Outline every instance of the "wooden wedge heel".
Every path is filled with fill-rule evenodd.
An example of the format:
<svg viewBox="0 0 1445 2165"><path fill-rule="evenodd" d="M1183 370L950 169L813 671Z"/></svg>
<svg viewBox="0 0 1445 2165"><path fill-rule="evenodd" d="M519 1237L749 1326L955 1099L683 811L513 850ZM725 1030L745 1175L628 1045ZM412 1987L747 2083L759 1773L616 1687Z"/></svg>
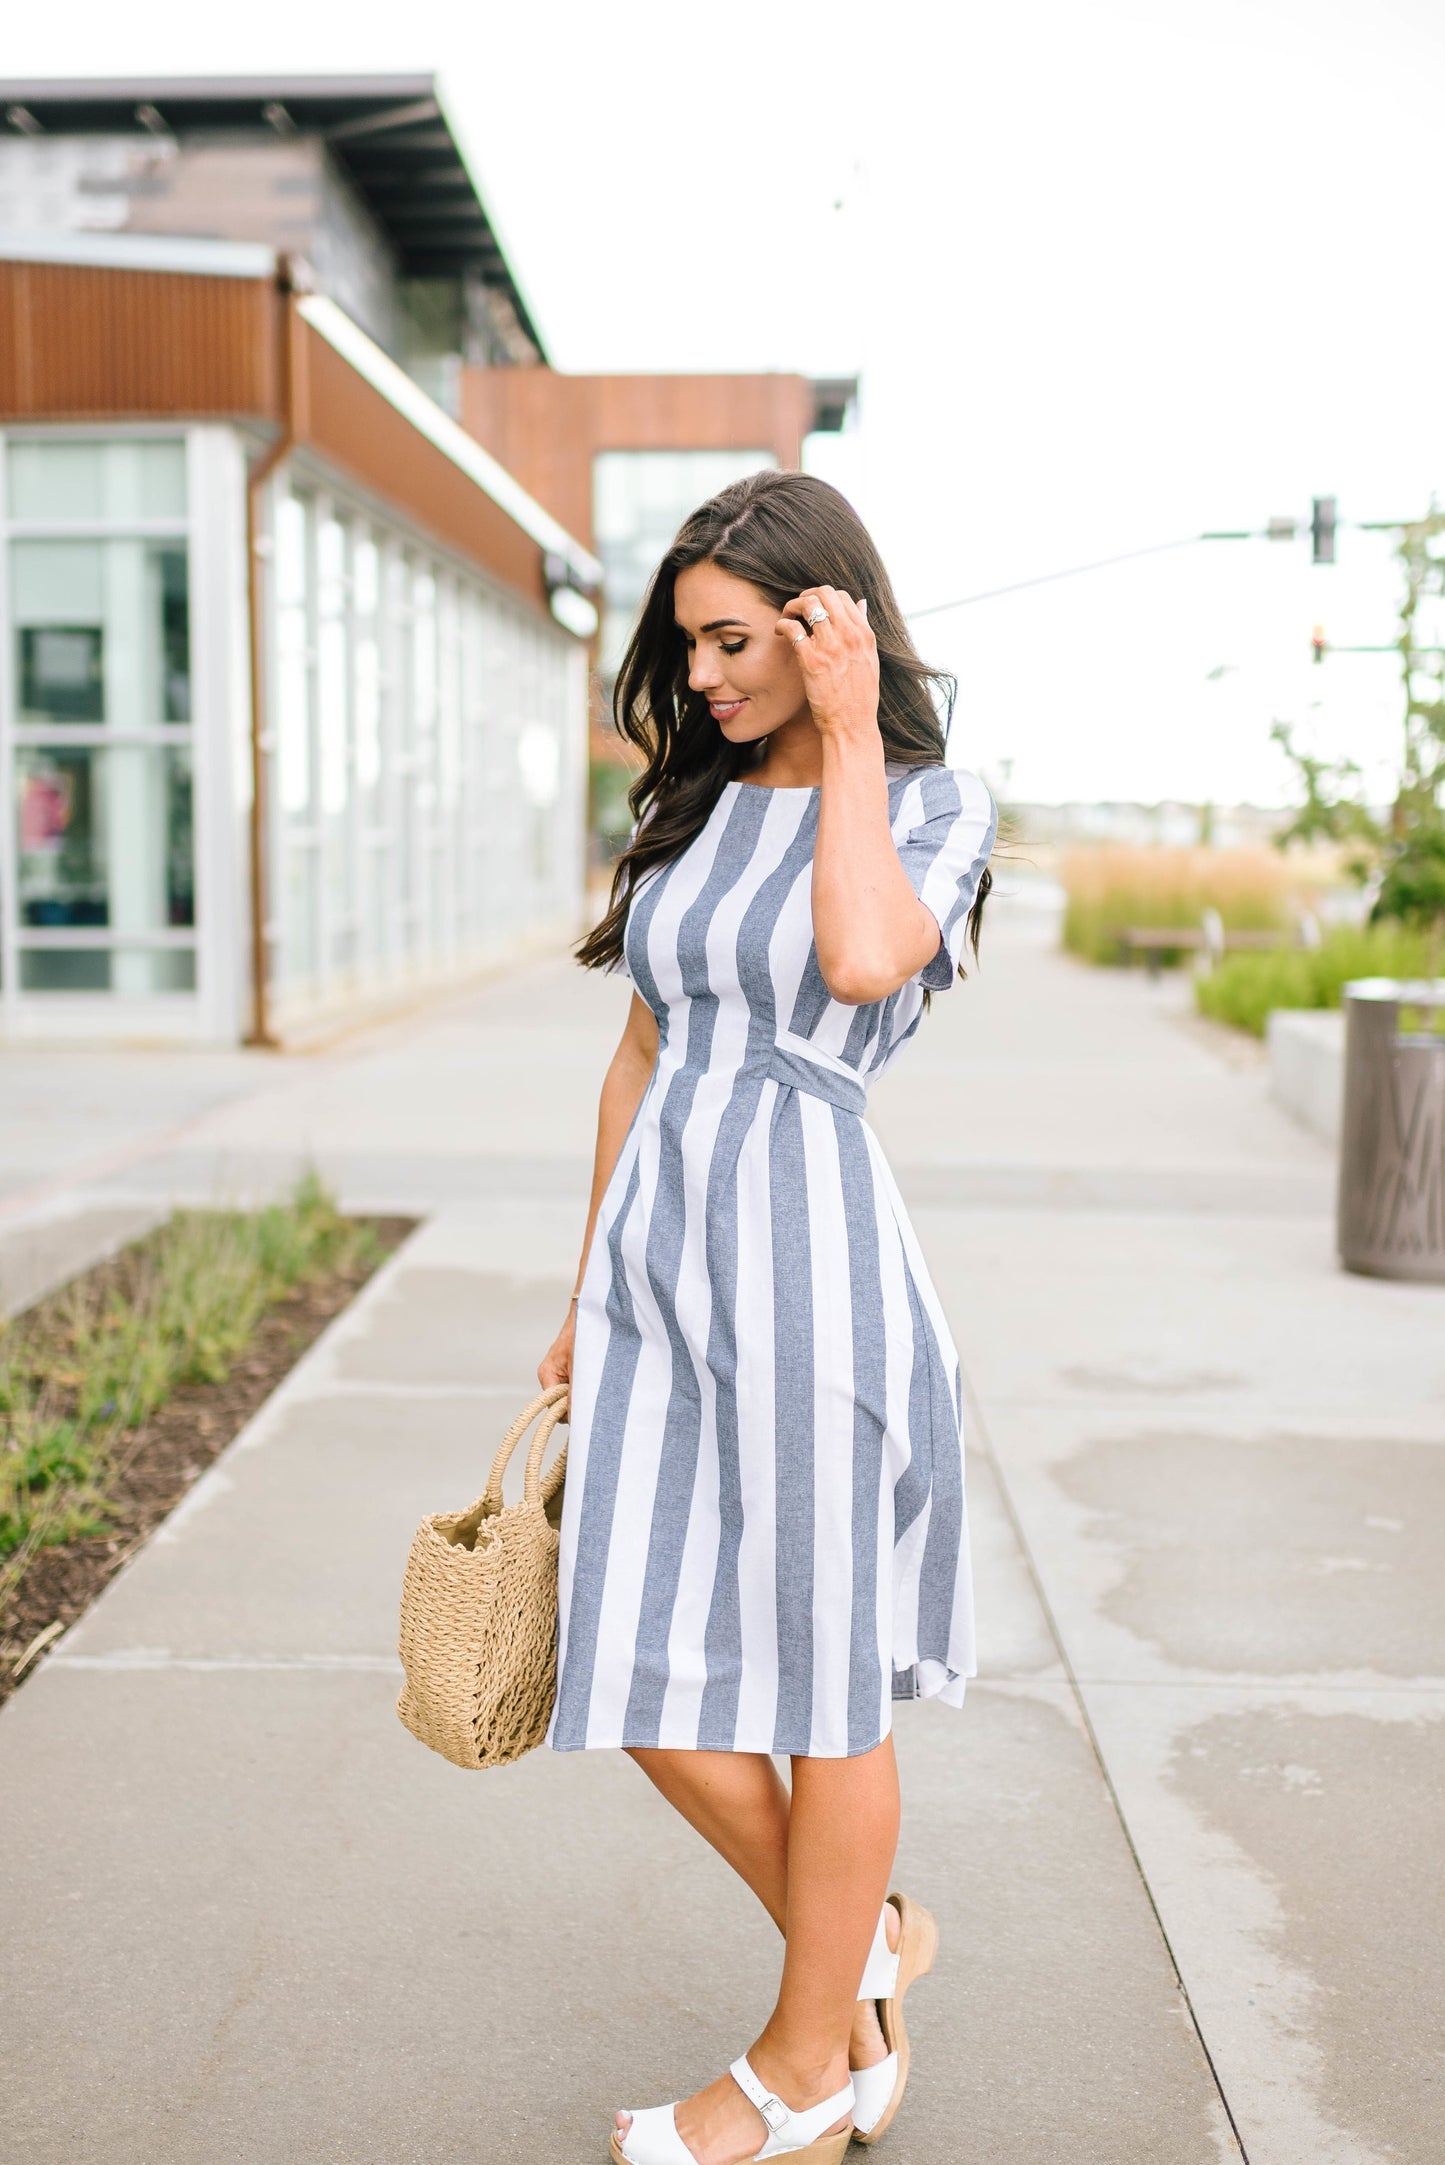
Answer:
<svg viewBox="0 0 1445 2165"><path fill-rule="evenodd" d="M860 2144L876 2143L887 2130L900 2107L909 2076L911 2053L904 2013L904 1999L910 1984L933 1968L939 1937L937 1922L926 1908L895 1891L888 1898L900 1917L900 1938L896 1950L888 1949L881 1919L880 1938L870 1953L858 1997L875 2000L888 2055L873 2067L853 2071L855 2138Z"/></svg>

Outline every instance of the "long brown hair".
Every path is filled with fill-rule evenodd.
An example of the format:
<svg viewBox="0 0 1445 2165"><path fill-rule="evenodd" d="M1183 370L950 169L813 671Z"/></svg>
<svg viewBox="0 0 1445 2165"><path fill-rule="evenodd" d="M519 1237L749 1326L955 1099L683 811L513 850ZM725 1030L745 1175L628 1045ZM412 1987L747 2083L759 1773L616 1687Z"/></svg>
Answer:
<svg viewBox="0 0 1445 2165"><path fill-rule="evenodd" d="M584 967L608 967L621 959L627 914L634 891L645 875L681 854L704 827L726 784L757 763L757 747L731 744L713 722L704 696L689 689L687 648L675 620L675 582L681 570L708 561L759 589L778 610L806 587L828 584L856 597L866 596L880 664L879 724L887 759L909 767L941 764L956 691L955 679L923 662L914 647L876 547L847 498L817 476L774 468L758 472L724 489L685 521L654 575L617 678L613 704L617 730L643 753L645 764L627 795L638 828L617 862L607 913L574 951ZM990 876L986 868L968 920L975 954Z"/></svg>

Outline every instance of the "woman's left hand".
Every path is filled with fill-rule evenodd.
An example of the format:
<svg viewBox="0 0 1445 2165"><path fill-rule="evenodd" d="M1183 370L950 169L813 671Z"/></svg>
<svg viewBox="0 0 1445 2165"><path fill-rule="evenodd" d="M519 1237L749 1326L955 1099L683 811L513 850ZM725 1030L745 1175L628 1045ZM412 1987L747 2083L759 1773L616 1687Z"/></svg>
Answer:
<svg viewBox="0 0 1445 2165"><path fill-rule="evenodd" d="M815 723L824 735L870 742L878 738L879 663L875 638L867 622L867 605L830 586L811 587L786 604L776 626L777 635L792 641Z"/></svg>

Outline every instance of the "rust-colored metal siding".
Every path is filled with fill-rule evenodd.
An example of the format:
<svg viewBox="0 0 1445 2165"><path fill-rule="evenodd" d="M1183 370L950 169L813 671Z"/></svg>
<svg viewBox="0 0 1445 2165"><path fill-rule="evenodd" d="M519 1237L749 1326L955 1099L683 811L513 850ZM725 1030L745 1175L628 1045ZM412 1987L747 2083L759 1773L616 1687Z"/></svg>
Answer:
<svg viewBox="0 0 1445 2165"><path fill-rule="evenodd" d="M277 293L270 281L26 262L0 262L0 419L15 421L214 416L273 419L277 409Z"/></svg>
<svg viewBox="0 0 1445 2165"><path fill-rule="evenodd" d="M519 525L409 422L309 325L302 325L303 348L297 419L299 439L541 608L547 607L542 549Z"/></svg>
<svg viewBox="0 0 1445 2165"><path fill-rule="evenodd" d="M297 442L541 609L547 608L542 548L300 318L272 281L0 260L0 422L219 418L279 425L282 336L292 337Z"/></svg>
<svg viewBox="0 0 1445 2165"><path fill-rule="evenodd" d="M812 423L813 389L807 378L794 374L631 376L568 376L543 368L469 368L462 373L462 423L572 535L592 546L592 459L599 450L770 450L784 468L800 465L803 437Z"/></svg>

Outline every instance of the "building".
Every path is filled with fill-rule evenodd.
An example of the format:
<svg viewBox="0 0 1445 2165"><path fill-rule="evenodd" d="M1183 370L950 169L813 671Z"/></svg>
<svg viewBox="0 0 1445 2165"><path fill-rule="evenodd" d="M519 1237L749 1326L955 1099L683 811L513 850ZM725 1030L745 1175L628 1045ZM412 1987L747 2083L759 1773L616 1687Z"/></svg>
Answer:
<svg viewBox="0 0 1445 2165"><path fill-rule="evenodd" d="M540 339L458 147L433 78L395 77L0 84L0 232L159 235L257 242L306 261L313 283L455 415L459 372L464 363L535 363L543 357Z"/></svg>
<svg viewBox="0 0 1445 2165"><path fill-rule="evenodd" d="M464 425L572 532L596 553L603 567L597 687L591 740L593 829L604 850L616 847L631 826L625 791L632 767L611 723L611 694L616 672L651 573L687 513L727 484L764 466L800 467L809 434L839 431L857 392L853 379L811 380L798 374L569 376L544 367L511 368L468 363L461 372L459 412Z"/></svg>
<svg viewBox="0 0 1445 2165"><path fill-rule="evenodd" d="M600 567L442 408L466 361L540 360L535 331L428 78L388 82L0 86L0 620L0 1027L6 1036L282 1037L341 1006L411 988L576 931L583 901L588 590ZM558 589L574 603L571 630L557 619Z"/></svg>
<svg viewBox="0 0 1445 2165"><path fill-rule="evenodd" d="M581 922L587 849L589 665L613 668L647 570L693 503L757 464L799 463L808 430L838 425L850 388L795 377L569 378L553 370L430 77L183 82L0 83L0 1040L67 1036L282 1042L323 1018L573 935ZM613 740L593 726L594 770L622 784Z"/></svg>

